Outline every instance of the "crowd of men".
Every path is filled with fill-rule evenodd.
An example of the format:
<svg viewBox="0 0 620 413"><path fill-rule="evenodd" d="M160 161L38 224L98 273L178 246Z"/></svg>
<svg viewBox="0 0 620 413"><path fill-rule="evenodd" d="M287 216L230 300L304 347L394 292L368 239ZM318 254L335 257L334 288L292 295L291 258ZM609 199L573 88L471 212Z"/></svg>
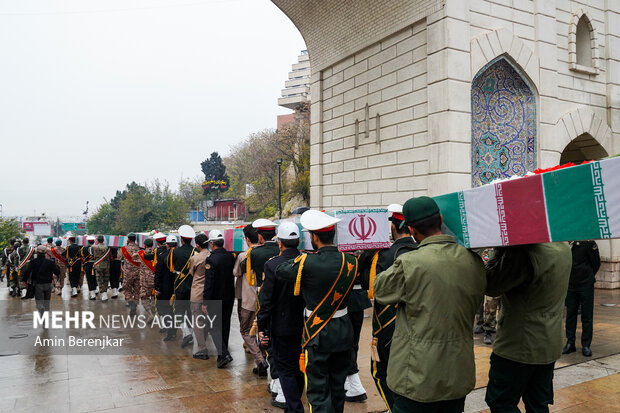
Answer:
<svg viewBox="0 0 620 413"><path fill-rule="evenodd" d="M591 314L586 307L596 271L595 244L585 243L580 256L566 243L531 244L474 252L459 245L453 236L442 233L442 217L435 201L424 196L388 208L393 245L385 250L344 253L333 243L338 219L318 210L304 211L299 222L309 234L313 250L300 252L300 232L297 224L259 219L242 228L248 250L237 254L224 248L224 234L218 230L196 234L189 225L179 227L178 237L157 232L139 248L134 233L127 234L128 244L120 248L106 247L103 237L88 237L88 245L80 247L71 236L66 250L58 241L32 248L25 239L2 252L12 296L48 300L52 293L60 294L67 271L72 297L77 296L85 276L91 299L104 301L118 297L120 275L130 314L135 315L140 302L150 319L173 314L196 318L214 311L212 302L221 303L214 326L195 323L192 328L182 326L182 348L197 344L196 359L208 360L207 340L210 335L217 350L217 368L224 368L233 360L228 349L231 317L236 300L243 346L255 361L254 373L260 377L271 377L272 404L289 412L304 412L301 400L304 389L312 412L343 412L345 401L358 402L368 398L361 382L357 357L365 309L373 307L370 373L389 412L463 412L466 396L475 386L474 347L472 329L485 296L485 321L479 331L489 335L495 331L486 400L492 412L518 412L517 404L522 399L528 412L546 412L553 401L553 368L561 353L574 351L576 316L567 318L567 345L562 349L561 334L564 303L581 303L584 326L583 355L591 355ZM575 272L575 259L591 263L587 280ZM176 340L178 327L161 328L164 342ZM498 307L494 297L501 297L502 317L496 326L492 308ZM575 292L567 294L569 279L580 278Z"/></svg>

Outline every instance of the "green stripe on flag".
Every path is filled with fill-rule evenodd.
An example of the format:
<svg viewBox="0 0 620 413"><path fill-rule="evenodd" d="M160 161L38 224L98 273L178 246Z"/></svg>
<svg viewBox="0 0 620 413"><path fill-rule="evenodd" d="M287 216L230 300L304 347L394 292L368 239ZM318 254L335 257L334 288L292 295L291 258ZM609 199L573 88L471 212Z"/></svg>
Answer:
<svg viewBox="0 0 620 413"><path fill-rule="evenodd" d="M435 197L433 198L439 207L442 215L444 224L452 233L465 247L469 247L470 243L465 206L463 191L457 192Z"/></svg>
<svg viewBox="0 0 620 413"><path fill-rule="evenodd" d="M598 218L597 214L591 164L585 164L542 174L545 194L545 199L551 239L553 241L567 241L577 239L594 239L599 238Z"/></svg>

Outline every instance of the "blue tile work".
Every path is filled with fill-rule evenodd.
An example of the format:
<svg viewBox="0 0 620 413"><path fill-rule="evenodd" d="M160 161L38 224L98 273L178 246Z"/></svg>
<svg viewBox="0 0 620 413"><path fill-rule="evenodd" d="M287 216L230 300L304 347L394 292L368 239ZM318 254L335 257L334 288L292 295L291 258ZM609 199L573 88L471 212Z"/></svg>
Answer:
<svg viewBox="0 0 620 413"><path fill-rule="evenodd" d="M481 186L495 179L518 175L522 176L528 171L535 169L536 161L536 99L534 93L513 67L502 57L473 79L471 94L472 122L472 186Z"/></svg>

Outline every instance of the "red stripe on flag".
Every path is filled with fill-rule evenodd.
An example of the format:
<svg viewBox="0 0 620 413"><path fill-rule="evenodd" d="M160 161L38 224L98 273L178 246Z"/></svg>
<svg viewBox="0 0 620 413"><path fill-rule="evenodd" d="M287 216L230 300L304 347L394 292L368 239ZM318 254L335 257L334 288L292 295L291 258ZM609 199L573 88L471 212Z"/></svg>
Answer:
<svg viewBox="0 0 620 413"><path fill-rule="evenodd" d="M224 239L224 247L226 250L231 252L234 251L234 229L227 229L223 231Z"/></svg>
<svg viewBox="0 0 620 413"><path fill-rule="evenodd" d="M537 175L504 182L501 183L504 205L509 242L511 245L549 242L550 238L546 214L546 210L543 185L541 175Z"/></svg>

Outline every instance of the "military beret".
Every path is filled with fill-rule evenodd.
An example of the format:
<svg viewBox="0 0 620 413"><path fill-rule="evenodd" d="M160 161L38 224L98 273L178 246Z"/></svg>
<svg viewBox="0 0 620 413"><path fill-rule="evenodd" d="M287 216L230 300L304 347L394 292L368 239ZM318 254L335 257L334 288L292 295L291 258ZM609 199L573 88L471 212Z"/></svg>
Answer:
<svg viewBox="0 0 620 413"><path fill-rule="evenodd" d="M132 232L131 232L127 234L127 238L134 240L136 239L136 234Z"/></svg>
<svg viewBox="0 0 620 413"><path fill-rule="evenodd" d="M148 238L144 240L144 245L148 247L152 247L153 245L153 240L152 238Z"/></svg>
<svg viewBox="0 0 620 413"><path fill-rule="evenodd" d="M53 236L52 238L51 236L47 238L47 242L50 243L54 242L53 241Z"/></svg>
<svg viewBox="0 0 620 413"><path fill-rule="evenodd" d="M58 239L60 240L56 240L55 243L57 246L61 246L62 244L62 240Z"/></svg>
<svg viewBox="0 0 620 413"><path fill-rule="evenodd" d="M440 211L435 201L431 198L423 195L422 197L412 198L406 201L403 207L403 212L404 220L400 227L402 228L406 223L410 225L439 213Z"/></svg>

